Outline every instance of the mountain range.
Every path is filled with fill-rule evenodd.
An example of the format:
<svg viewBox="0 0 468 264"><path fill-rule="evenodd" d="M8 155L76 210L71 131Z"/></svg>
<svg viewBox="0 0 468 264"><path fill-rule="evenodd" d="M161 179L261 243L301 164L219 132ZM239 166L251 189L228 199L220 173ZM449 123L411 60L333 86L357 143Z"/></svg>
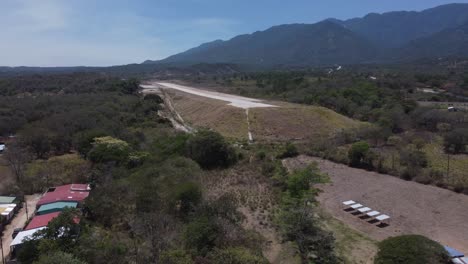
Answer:
<svg viewBox="0 0 468 264"><path fill-rule="evenodd" d="M372 13L360 18L341 20L331 18L314 24L291 24L275 26L263 31L237 36L227 41L219 40L207 43L159 61L145 61L144 64L169 64L176 65L202 63L227 63L264 66L288 65L297 66L311 66L337 64L378 63L400 62L425 58L432 58L458 56L468 57L468 4L448 4L419 12L407 11L390 12L381 14Z"/></svg>

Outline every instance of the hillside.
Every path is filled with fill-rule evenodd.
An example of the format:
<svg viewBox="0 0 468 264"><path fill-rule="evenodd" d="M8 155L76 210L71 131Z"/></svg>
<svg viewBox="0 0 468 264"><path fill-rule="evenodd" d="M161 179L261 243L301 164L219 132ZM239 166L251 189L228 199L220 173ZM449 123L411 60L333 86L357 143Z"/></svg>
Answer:
<svg viewBox="0 0 468 264"><path fill-rule="evenodd" d="M468 56L468 51L466 47L468 47L468 23L465 23L464 25L444 30L428 37L417 39L406 46L399 51L400 56L406 58L417 58L434 56L432 57L448 57L461 56L465 57Z"/></svg>
<svg viewBox="0 0 468 264"><path fill-rule="evenodd" d="M395 12L391 12L380 14L372 13L367 15L362 18L356 18L343 21L333 20L342 25L350 30L359 34L365 37L377 45L387 47L397 47L402 46L414 40L432 35L445 29L454 28L461 25L468 20L468 4L449 4L417 12L411 12L405 11Z"/></svg>
<svg viewBox="0 0 468 264"><path fill-rule="evenodd" d="M466 46L464 31L465 26L468 21L468 4L449 4L417 12L402 11L379 14L372 13L360 18L356 18L343 21L331 18L315 24L291 24L275 26L266 30L238 36L226 41L218 40L204 44L160 61L145 61L144 64L161 64L178 65L202 63L229 63L267 67L283 65L290 66L311 66L341 64L356 64L377 62L382 63L390 63L427 58L436 58L440 56L466 56L466 52L462 47Z"/></svg>
<svg viewBox="0 0 468 264"><path fill-rule="evenodd" d="M376 48L365 39L337 24L329 21L325 21L315 24L297 24L276 26L264 31L238 36L228 41L217 41L205 44L198 47L170 57L164 60L165 63L200 62L214 63L225 62L244 64L256 64L265 65L288 64L308 65L313 64L357 63L375 56Z"/></svg>

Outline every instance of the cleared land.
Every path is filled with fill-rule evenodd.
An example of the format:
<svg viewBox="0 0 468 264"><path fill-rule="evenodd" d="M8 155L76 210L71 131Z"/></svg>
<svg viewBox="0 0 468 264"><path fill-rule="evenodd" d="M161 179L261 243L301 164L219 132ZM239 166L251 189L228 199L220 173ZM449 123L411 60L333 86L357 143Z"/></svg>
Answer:
<svg viewBox="0 0 468 264"><path fill-rule="evenodd" d="M248 130L246 115L244 109L230 106L219 100L211 99L199 96L196 96L175 90L166 90L167 94L171 97L174 107L177 112L191 127L200 128L210 128L215 130L227 137L233 139L238 139L247 140Z"/></svg>
<svg viewBox="0 0 468 264"><path fill-rule="evenodd" d="M414 182L408 182L392 176L353 168L347 166L316 158L303 156L297 158L285 160L285 165L290 169L303 167L313 162L317 162L319 169L328 174L332 183L318 186L323 191L318 198L321 206L334 217L374 239L381 240L393 236L405 234L419 234L424 235L443 244L456 248L464 252L468 252L468 221L468 211L465 207L468 203L468 196L432 186L424 185ZM391 216L390 226L384 228L380 228L365 221L343 210L341 202L346 200L355 200L373 209Z"/></svg>
<svg viewBox="0 0 468 264"><path fill-rule="evenodd" d="M315 106L308 106L274 101L276 102L265 102L278 107L257 107L249 109L249 113L250 129L255 141L271 141L308 140L318 137L325 137L346 128L356 127L362 125L363 123L348 118L326 108ZM175 109L190 126L195 127L205 127L213 129L219 132L228 138L246 140L248 139L248 125L245 111L243 108L235 107L227 104L221 100L214 99L189 93L174 89L164 89L170 95Z"/></svg>

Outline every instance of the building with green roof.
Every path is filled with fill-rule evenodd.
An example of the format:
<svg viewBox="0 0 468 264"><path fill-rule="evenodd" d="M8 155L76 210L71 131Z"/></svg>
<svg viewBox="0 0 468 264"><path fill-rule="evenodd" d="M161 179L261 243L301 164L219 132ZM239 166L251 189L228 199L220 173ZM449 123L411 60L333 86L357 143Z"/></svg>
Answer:
<svg viewBox="0 0 468 264"><path fill-rule="evenodd" d="M19 199L16 198L18 197L6 196L0 196L0 204L17 204L19 203Z"/></svg>
<svg viewBox="0 0 468 264"><path fill-rule="evenodd" d="M59 212L64 210L66 208L77 208L78 204L78 202L54 202L56 203L51 203L40 206L36 213L38 215L43 215L55 212Z"/></svg>

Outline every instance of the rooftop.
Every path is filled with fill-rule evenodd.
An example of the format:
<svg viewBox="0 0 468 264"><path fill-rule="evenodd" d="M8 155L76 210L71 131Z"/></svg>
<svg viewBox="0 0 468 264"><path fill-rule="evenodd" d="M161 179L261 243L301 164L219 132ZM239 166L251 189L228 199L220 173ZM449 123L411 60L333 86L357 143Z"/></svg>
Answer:
<svg viewBox="0 0 468 264"><path fill-rule="evenodd" d="M25 228L24 230L28 230L35 229L41 227L47 226L50 221L55 218L61 213L59 212L53 212L53 213L42 215L35 216Z"/></svg>
<svg viewBox="0 0 468 264"><path fill-rule="evenodd" d="M16 199L16 197L6 196L0 196L0 204L9 204L14 203L14 202Z"/></svg>
<svg viewBox="0 0 468 264"><path fill-rule="evenodd" d="M56 202L65 201L69 201L80 202L89 196L90 187L86 184L71 184L50 188L39 201L37 204L38 207L42 205Z"/></svg>
<svg viewBox="0 0 468 264"><path fill-rule="evenodd" d="M43 229L47 227L40 227L38 228L32 229L24 231L19 232L10 245L10 246L14 246L22 244L24 239L30 238L38 231L42 230Z"/></svg>
<svg viewBox="0 0 468 264"><path fill-rule="evenodd" d="M55 203L51 203L40 206L38 210L37 211L38 214L44 213L44 212L57 209L63 209L67 207L74 208L76 208L78 204L77 202L53 202Z"/></svg>

